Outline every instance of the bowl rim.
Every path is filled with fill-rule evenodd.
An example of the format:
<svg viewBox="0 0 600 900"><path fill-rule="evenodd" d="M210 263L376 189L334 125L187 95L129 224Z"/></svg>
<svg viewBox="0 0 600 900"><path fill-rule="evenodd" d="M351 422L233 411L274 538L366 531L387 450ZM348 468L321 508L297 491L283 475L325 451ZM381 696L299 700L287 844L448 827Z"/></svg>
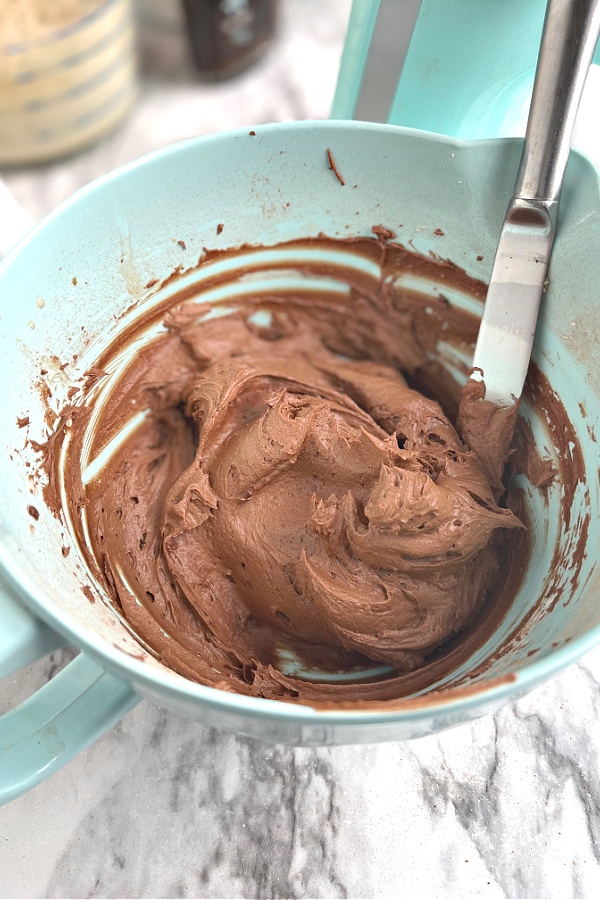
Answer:
<svg viewBox="0 0 600 900"><path fill-rule="evenodd" d="M438 718L481 708L481 715L513 697L520 696L564 669L600 643L600 623L562 647L552 650L541 659L528 662L520 668L475 685L454 688L438 694L433 702L434 692L398 702L400 708L374 702L372 707L334 709L248 696L211 687L192 681L165 668L161 670L135 658L81 624L70 614L60 609L51 598L30 579L4 544L0 540L0 575L11 597L16 597L48 624L110 671L155 696L159 693L245 717L284 720L289 723L316 725L366 725L380 723L406 723ZM67 209L82 202L110 183L154 161L178 154L192 147L229 140L248 134L249 126L192 138L159 149L130 162L96 179L75 192L60 204L13 247L0 263L0 276L35 237ZM474 141L467 141L396 125L338 120L305 120L254 126L257 136L264 132L315 129L326 131L360 130L375 133L393 133L410 138L431 141L464 151L476 146L522 142L522 138L496 138Z"/></svg>

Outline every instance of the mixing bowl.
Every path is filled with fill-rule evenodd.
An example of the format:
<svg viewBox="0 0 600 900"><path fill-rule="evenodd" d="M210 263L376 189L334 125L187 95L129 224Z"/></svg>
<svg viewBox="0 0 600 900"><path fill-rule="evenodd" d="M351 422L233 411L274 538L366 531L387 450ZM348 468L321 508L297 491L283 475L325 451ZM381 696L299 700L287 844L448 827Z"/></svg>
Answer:
<svg viewBox="0 0 600 900"><path fill-rule="evenodd" d="M113 724L143 696L186 716L265 740L310 745L411 739L463 723L499 708L563 668L600 641L600 575L596 566L600 524L597 436L600 416L600 370L596 297L600 276L600 201L597 175L586 159L573 153L567 170L559 229L534 352L536 376L522 406L537 446L554 460L559 474L548 490L540 491L519 475L531 528L529 563L512 607L483 646L436 685L391 707L318 709L224 692L184 680L143 650L108 603L88 601L89 576L75 546L66 558L60 553L70 534L43 504L31 441L42 441L73 384L119 327L174 290L202 291L210 268L196 265L204 249L256 244L271 249L256 257L252 276L219 261L221 284L204 298L216 303L233 294L276 283L279 290L292 290L302 276L298 268L311 251L286 248L283 242L323 234L340 238L371 234L372 225L384 225L415 251L448 259L485 282L522 150L520 140L506 139L467 143L392 126L337 122L306 122L246 129L178 144L123 168L81 190L36 228L0 265L3 409L0 457L0 676L63 644L74 643L84 652L39 692L0 719L0 797L7 801L48 775ZM480 315L481 300L442 283L407 280L407 287ZM315 285L334 284L340 261L333 250L313 261ZM449 377L464 378L464 359L454 347L438 348ZM348 246L342 262L364 272L370 265ZM328 147L345 184L328 168ZM174 283L160 283L179 266L183 273Z"/></svg>

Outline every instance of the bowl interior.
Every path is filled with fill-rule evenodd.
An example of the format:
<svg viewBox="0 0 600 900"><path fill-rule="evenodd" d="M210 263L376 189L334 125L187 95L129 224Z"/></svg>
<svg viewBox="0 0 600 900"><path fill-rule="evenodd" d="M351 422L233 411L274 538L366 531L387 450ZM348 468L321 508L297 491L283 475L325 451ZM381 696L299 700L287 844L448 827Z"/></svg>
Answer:
<svg viewBox="0 0 600 900"><path fill-rule="evenodd" d="M79 193L56 212L6 259L0 269L0 311L5 347L0 369L6 389L0 468L3 500L0 510L0 561L34 590L33 602L58 611L71 626L159 669L163 666L142 650L110 605L90 604L81 588L90 583L85 565L75 550L64 560L60 548L71 542L68 522L58 523L42 502L30 439L42 442L55 412L117 328L184 286L215 305L214 315L226 314L237 293L265 288L343 291L334 254L313 260L312 286L298 270L307 253L276 244L323 233L333 237L366 236L377 223L393 229L402 242L425 254L435 253L456 263L476 278L488 280L497 237L518 162L521 142L509 140L464 144L387 126L322 122L275 126L190 142L137 163ZM536 341L534 361L552 389L543 402L533 388L522 405L538 447L555 461L561 475L545 494L520 477L532 530L531 559L514 604L491 638L442 683L447 686L465 678L475 683L523 669L582 639L600 622L599 577L596 566L600 520L596 436L600 423L600 369L595 298L600 272L596 249L600 228L597 176L583 158L573 155L569 164L548 289ZM211 274L208 266L195 267L203 248L238 246L246 243L266 246L251 275L241 274L242 254L218 287L204 284ZM481 314L481 307L471 296L431 281L405 285L432 296L443 292L451 304ZM452 378L463 379L468 357L447 345L440 348L440 358ZM326 164L328 146L347 184L342 187ZM566 436L555 413L559 397L572 429ZM157 290L156 284L180 266L183 271L178 280ZM354 252L351 265L366 272L373 263ZM32 505L40 513L37 520L27 511Z"/></svg>

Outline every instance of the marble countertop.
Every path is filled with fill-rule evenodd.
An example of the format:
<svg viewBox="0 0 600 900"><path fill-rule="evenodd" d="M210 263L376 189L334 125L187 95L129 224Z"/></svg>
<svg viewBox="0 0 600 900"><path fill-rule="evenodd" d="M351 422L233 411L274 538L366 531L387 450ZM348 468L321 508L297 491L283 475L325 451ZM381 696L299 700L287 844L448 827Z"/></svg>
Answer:
<svg viewBox="0 0 600 900"><path fill-rule="evenodd" d="M0 810L0 897L263 897L592 898L600 895L600 649L518 703L476 723L411 743L302 750L261 744L197 724L143 702L115 728L37 789ZM36 169L4 172L6 182L30 214L39 219L81 185L119 165L172 141L229 127L328 115L350 0L283 0L279 42L258 66L234 82L209 87L196 82L189 63L175 3L139 0L142 76L139 102L124 127L100 144L74 158ZM67 648L0 684L0 713L52 677L75 652Z"/></svg>

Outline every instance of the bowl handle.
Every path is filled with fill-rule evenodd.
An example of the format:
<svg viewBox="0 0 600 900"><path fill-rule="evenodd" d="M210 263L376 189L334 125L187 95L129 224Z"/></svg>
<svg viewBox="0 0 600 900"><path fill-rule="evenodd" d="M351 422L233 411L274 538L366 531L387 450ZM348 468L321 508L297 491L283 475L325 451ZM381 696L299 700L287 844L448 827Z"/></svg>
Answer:
<svg viewBox="0 0 600 900"><path fill-rule="evenodd" d="M34 616L20 604L8 596L0 580L0 680L21 668L41 658L66 644L65 639L46 625L43 621Z"/></svg>
<svg viewBox="0 0 600 900"><path fill-rule="evenodd" d="M18 797L48 777L109 729L139 702L140 698L131 687L115 678L82 652L47 684L18 706L0 718L0 805ZM62 637L49 629L5 593L0 586L0 678L67 643Z"/></svg>

